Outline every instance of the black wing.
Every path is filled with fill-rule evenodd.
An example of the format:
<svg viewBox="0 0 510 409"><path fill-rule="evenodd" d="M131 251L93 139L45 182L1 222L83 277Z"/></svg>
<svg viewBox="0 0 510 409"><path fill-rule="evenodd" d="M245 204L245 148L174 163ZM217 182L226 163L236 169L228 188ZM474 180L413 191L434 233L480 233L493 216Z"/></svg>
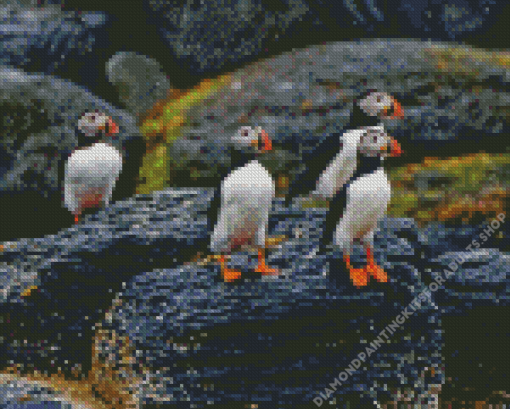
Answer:
<svg viewBox="0 0 510 409"><path fill-rule="evenodd" d="M343 217L347 204L347 193L348 187L351 183L346 183L343 188L338 192L330 202L328 211L326 215L326 219L321 242L325 245L331 243L335 231L339 220Z"/></svg>
<svg viewBox="0 0 510 409"><path fill-rule="evenodd" d="M209 237L212 236L213 232L218 220L218 217L221 204L221 187L214 188L214 195L209 204L207 215L207 226Z"/></svg>
<svg viewBox="0 0 510 409"><path fill-rule="evenodd" d="M327 137L318 144L313 151L304 158L305 168L301 173L297 175L291 184L285 200L285 205L288 206L295 197L308 194L315 189L319 178L323 172L331 163L336 155L341 151L342 147L340 140L340 134L334 133Z"/></svg>

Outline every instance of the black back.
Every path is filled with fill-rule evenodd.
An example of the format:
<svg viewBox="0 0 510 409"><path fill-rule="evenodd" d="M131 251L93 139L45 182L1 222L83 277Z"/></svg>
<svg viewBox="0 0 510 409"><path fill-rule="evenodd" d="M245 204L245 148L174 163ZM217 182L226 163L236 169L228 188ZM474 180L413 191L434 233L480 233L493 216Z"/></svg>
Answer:
<svg viewBox="0 0 510 409"><path fill-rule="evenodd" d="M213 232L218 220L219 210L221 203L221 187L219 186L214 189L214 193L213 197L210 202L207 214L207 226L209 237L212 237Z"/></svg>
<svg viewBox="0 0 510 409"><path fill-rule="evenodd" d="M327 167L331 164L336 155L340 153L343 147L342 143L340 141L340 134L335 133L324 139L314 150L310 155L308 160L304 160L306 167L304 171L297 175L291 184L285 199L285 205L287 206L291 204L292 199L298 196L308 194L314 190L319 179L319 178Z"/></svg>
<svg viewBox="0 0 510 409"><path fill-rule="evenodd" d="M298 196L310 194L315 188L320 176L323 172L331 163L337 154L342 150L343 146L340 140L340 134L334 133L327 137L318 144L311 154L304 158L304 162L306 166L304 171L295 177L289 188L288 194L285 199L285 205L289 206L293 198ZM354 129L369 126L377 126L380 122L378 116L371 116L365 113L359 106L356 100L351 111L349 124L344 129L344 133ZM367 96L363 95L361 99Z"/></svg>
<svg viewBox="0 0 510 409"><path fill-rule="evenodd" d="M358 104L356 99L353 105L349 124L346 130L350 130L368 126L377 126L380 122L379 117L369 115L362 110ZM368 95L363 95L360 100L366 97Z"/></svg>

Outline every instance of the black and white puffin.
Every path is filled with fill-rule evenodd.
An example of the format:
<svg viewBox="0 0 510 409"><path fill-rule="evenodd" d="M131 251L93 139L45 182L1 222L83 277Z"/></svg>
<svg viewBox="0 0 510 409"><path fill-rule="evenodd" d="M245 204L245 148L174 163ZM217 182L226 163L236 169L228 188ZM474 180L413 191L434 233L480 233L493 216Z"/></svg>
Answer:
<svg viewBox="0 0 510 409"><path fill-rule="evenodd" d="M386 133L383 126L374 126L363 129L359 139L358 148L360 164L352 175L332 200L326 216L325 226L318 253L324 253L325 247L333 241L333 245L338 246L342 249L345 263L349 272L351 280L355 286L359 287L367 285L369 278L373 277L380 282L387 282L387 273L379 266L375 262L373 255L373 240L378 221L384 216L391 199L391 187L383 165L384 158L391 156L400 156L402 152L401 148L397 141ZM366 250L367 264L364 268L358 269L353 268L350 261L350 255L354 240L360 240Z"/></svg>
<svg viewBox="0 0 510 409"><path fill-rule="evenodd" d="M353 225L344 234L350 233L350 243L368 233L373 233L378 221L386 211L390 198L375 196L374 203L380 211L375 214L365 214L362 207L353 207L347 203L349 194L354 195L359 192L359 197L363 200L370 200L362 187L373 183L385 193L389 184L381 161L388 155L399 156L402 151L396 140L387 136L379 122L386 118L403 118L403 111L399 101L384 92L371 92L355 101L351 115L351 120L340 140L338 134L334 134L322 141L306 162L308 167L293 183L286 198L286 205L290 204L293 198L299 195L310 194L316 197L330 200L325 227L319 249L319 254L323 253L326 245L330 243L347 204L350 212L361 214L370 222L371 229L366 231ZM352 281L358 288L368 283L368 272L379 281L387 281L387 274L375 264L371 245L367 247L367 265L370 269L353 269L351 265L348 246L341 246L344 250L344 258ZM350 185L357 181L356 188L351 189ZM354 198L351 203L357 203ZM370 188L366 191L371 194Z"/></svg>
<svg viewBox="0 0 510 409"><path fill-rule="evenodd" d="M284 203L289 206L294 198L304 195L308 195L314 192L324 199L332 199L354 173L356 166L356 155L357 151L355 145L359 139L359 128L378 125L384 119L403 118L403 111L399 102L393 97L383 92L368 91L365 95L354 101L349 123L341 137L338 133L332 134L326 138L304 159L305 171L298 175L291 184Z"/></svg>
<svg viewBox="0 0 510 409"><path fill-rule="evenodd" d="M78 137L79 146L69 157L65 164L64 175L64 204L75 217L75 224L79 222L80 217L85 208L97 207L101 205L108 206L110 201L115 184L122 170L123 158L121 152L107 142L100 141L104 136L110 137L118 133L119 129L111 117L103 113L95 112L87 112L78 120L78 128L81 132Z"/></svg>
<svg viewBox="0 0 510 409"><path fill-rule="evenodd" d="M257 159L258 155L272 150L272 143L268 134L260 127L254 128L243 125L232 139L230 173L222 180L220 189L218 189L209 209L209 225L214 229L211 237L210 248L213 253L220 253L219 260L221 264L221 273L224 281L230 282L241 278L241 272L226 268L225 255L246 244L250 244L258 247L258 265L255 271L264 275L277 275L278 271L267 266L265 260L265 246L270 208L275 195L275 184L270 174L260 163Z"/></svg>

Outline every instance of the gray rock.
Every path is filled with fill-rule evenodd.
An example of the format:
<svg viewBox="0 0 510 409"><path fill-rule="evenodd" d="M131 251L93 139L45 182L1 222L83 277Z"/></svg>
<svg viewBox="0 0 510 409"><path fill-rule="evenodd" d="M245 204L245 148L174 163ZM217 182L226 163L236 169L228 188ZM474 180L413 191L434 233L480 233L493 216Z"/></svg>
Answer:
<svg viewBox="0 0 510 409"><path fill-rule="evenodd" d="M441 284L440 288L434 295L435 300L445 313L457 315L465 314L470 310L475 308L497 307L510 307L510 256L495 249L483 248L472 251L447 252L434 259L425 271L424 277L425 281L430 282L438 276L446 281Z"/></svg>
<svg viewBox="0 0 510 409"><path fill-rule="evenodd" d="M223 0L213 2L209 1L200 3L184 2L180 8L171 1L150 1L145 1L149 18L159 26L161 34L174 54L195 73L204 73L212 69L219 70L229 63L240 63L261 52L268 40L273 40L275 34L285 37L288 29L303 19L309 20L307 3L303 0L284 0L276 4L264 4L260 2Z"/></svg>
<svg viewBox="0 0 510 409"><path fill-rule="evenodd" d="M354 99L368 89L378 88L393 95L404 104L405 120L387 120L384 124L390 134L394 135L402 145L405 153L398 163L420 161L424 156L459 155L472 149L472 143L483 143L486 147L503 146L505 135L510 129L508 118L503 114L510 99L509 84L504 82L505 67L488 64L479 67L476 76L470 77L441 72L441 80L425 50L448 48L446 43L409 40L364 40L350 43L333 43L305 48L255 63L235 72L230 84L208 97L207 102L191 107L186 115L186 125L182 127L183 139L168 147L169 161L184 172L192 167L197 168L200 176L213 177L228 160L224 146L224 137L242 125L262 126L273 138L275 153L264 160L266 165L274 171L293 174L301 169L302 158L313 154L314 147L332 133L342 133L349 120L349 114ZM169 182L181 186L189 185L190 178L181 174ZM481 94L477 95L472 89L479 86ZM431 174L430 182L435 183Z"/></svg>
<svg viewBox="0 0 510 409"><path fill-rule="evenodd" d="M89 21L95 17L96 22L91 24L79 19L76 12L63 12L60 4L52 4L56 1L48 1L42 2L33 0L13 1L0 1L0 12L2 16L0 23L0 44L2 48L0 63L23 68L34 71L42 71L46 73L52 73L66 65L70 59L79 59L87 54L89 62L97 60L91 52L95 46L97 29L103 27L105 21L102 14L87 13ZM93 65L88 65L89 71Z"/></svg>
<svg viewBox="0 0 510 409"><path fill-rule="evenodd" d="M78 144L77 121L84 112L98 110L112 116L120 128L120 132L112 142L125 156L125 167L114 192L114 200L134 194L135 183L145 146L133 116L96 97L85 89L69 81L43 74L35 75L26 73L21 70L4 67L0 69L0 103L3 122L3 136L0 145L0 158L2 162L0 169L0 205L2 209L0 216L0 241L10 240L23 237L36 237L57 232L61 228L72 224L68 212L61 203L62 197L63 166L68 156Z"/></svg>
<svg viewBox="0 0 510 409"><path fill-rule="evenodd" d="M498 23L499 30L504 31L503 21L499 21L505 2L487 2L483 0L469 2L435 1L424 1L417 3L412 0L401 0L388 3L381 0L339 0L333 1L311 0L255 1L224 0L219 2L207 1L198 2L190 1L177 2L170 0L145 0L147 15L151 23L156 25L171 51L181 63L186 64L193 73L217 72L226 66L238 65L288 48L287 44L318 43L327 39L348 40L354 37L401 37L452 41L472 37L477 33L481 33Z"/></svg>
<svg viewBox="0 0 510 409"><path fill-rule="evenodd" d="M269 362L276 374L297 370L296 364L304 374L317 365L331 369L331 375L337 374L355 357L341 352L345 346L355 350L363 347L363 339L370 343L383 328L375 323L390 323L430 282L432 272L441 271L440 267L426 271L421 264L423 254L440 252L427 266L444 266L457 254L448 251L459 237L471 237L477 227L453 232L437 226L435 230L418 228L412 219L383 218L375 237L375 258L388 271L390 281L386 284L371 283L369 287L354 291L341 262L341 253L336 249L321 257L306 257L318 245L325 213L323 209L289 209L276 199L272 210L269 235L287 234L291 238L268 254L268 263L281 269L282 277L261 279L248 273L257 263L252 251L242 251L232 256L231 265L247 272L245 281L231 286L218 281L219 268L217 264L183 264L199 251L207 251L209 234L207 230L206 209L211 198L212 189L168 189L151 195L140 195L114 204L109 208L85 217L81 225L44 238L6 242L0 255L3 299L0 306L3 331L14 331L14 339L1 334L5 359L23 363L27 369L36 362L40 366L52 361L66 369L78 362L87 368L88 352L97 321L129 339L136 346L133 366L142 365L153 381L136 392L146 405L191 396L197 401L230 399L230 386L214 380L215 388L208 391L192 386L201 383L196 381L217 376L198 363L216 358L215 368L224 380L228 374L249 384L249 376L235 368L246 366L245 360L256 349L260 362ZM492 299L494 314L501 310L494 300L508 298L508 255L492 250L471 255L463 266L467 274L459 282L464 292L453 286L434 293L434 302L424 303L371 359L371 370L359 370L342 391L344 399L360 399L353 389L357 383L375 388L363 398L382 402L396 398L388 391L403 390L414 384L412 393L426 395L433 386L442 383L443 373L437 368L441 359L442 337L438 314L450 310L475 311L476 306ZM283 383L266 387L272 397L280 396L287 401L312 399L333 380L327 369L314 376L315 389L290 388L291 394L283 394ZM300 316L299 342L304 342L303 348L277 349L296 341L295 317ZM351 261L358 265L365 260L360 248L356 247ZM258 379L263 379L263 366L251 367L249 372ZM248 386L242 392L251 401L258 401ZM38 286L30 296L20 297L22 292L34 285ZM278 325L281 331L269 333L264 325ZM314 349L315 335L320 331L319 350ZM326 315L336 327L327 327L329 319L318 327ZM435 366L435 375L422 375ZM111 304L116 293L122 302ZM193 373L186 370L188 364L195 368ZM275 364L274 355L283 357ZM441 291L448 297L438 298Z"/></svg>
<svg viewBox="0 0 510 409"><path fill-rule="evenodd" d="M242 364L252 349L258 350L265 361L277 353L278 345L295 342L294 317L299 316L302 324L310 322L299 331L309 331L309 350L291 349L276 372L288 372L298 365L308 369L320 365L334 353L339 360L317 380L315 389L296 387L284 398L282 385L268 386L272 397L280 396L290 402L305 399L311 401L354 356L341 353L343 347L363 348L362 339L371 341L383 328L376 329L376 322L389 322L415 297L422 287L416 270L401 254L399 262L385 261L390 277L388 285L374 285L354 292L337 254L317 259L304 257L318 241L324 210L294 211L296 217L289 218L287 209L277 200L273 209L270 234L285 234L301 228L302 237L292 237L285 245L285 254L294 254L293 259L281 258L277 249L269 255L268 262L281 268L284 273L280 279L247 278L243 284L228 286L218 281L218 265L181 264L199 251L207 251L208 239L206 212L212 191L205 189L178 189L137 196L87 217L82 224L53 236L7 243L0 257L4 271L3 290L5 294L0 309L3 331L12 331L15 322L17 327L15 339L3 338L6 359L22 362L28 369L36 360L39 367L52 362L68 371L78 361L86 370L91 338L96 324L111 305L114 295L121 291L123 303L111 310L105 323L137 344L137 363L143 362L162 385L158 390L161 396L182 396L183 392L166 378L170 375L178 385L182 383L197 401L220 399L222 388L229 394L229 385L221 386L215 381L215 390L206 393L188 385L190 376L184 371L172 371L172 376L160 367L172 366L171 360L185 361L200 356L200 362L211 354L219 354L222 370L246 380L233 366L225 366L219 346L227 329L232 330L231 347L240 351L236 359ZM442 340L437 331L438 319L433 304L424 304L394 337L393 342L384 346L372 363L394 374L391 381L379 370L360 370L352 379L353 383L344 390L344 398L359 400L359 394L353 389L356 384L373 385L377 392L368 393L363 399L389 398L385 391L390 384L400 389L420 379L425 367L438 365L440 356L431 356L428 347L440 352ZM166 344L167 339L201 338L200 333L208 333L200 351L181 351L175 356L174 344ZM412 220L387 220L376 237L376 243L385 241L385 235L393 229L414 229ZM257 261L250 252L243 251L232 256L232 266L251 270ZM331 326L331 341L316 325L324 314L339 320L334 324L343 328L341 337ZM270 340L258 328L258 321L288 329ZM440 378L427 378L421 390L442 382ZM317 330L322 333L318 355L313 335ZM211 375L205 368L197 367L196 379ZM33 285L38 286L30 296L20 297L21 293ZM38 274L20 282L15 282L29 270ZM141 394L142 401L150 403L153 395L147 389L147 395ZM248 325L249 330L235 331L237 325ZM260 378L258 365L251 373ZM360 257L356 253L352 262L360 263ZM387 257L378 251L376 259ZM345 339L346 345L337 343L338 339ZM34 345L42 346L35 353ZM63 295L73 292L73 298Z"/></svg>
<svg viewBox="0 0 510 409"><path fill-rule="evenodd" d="M143 113L151 108L157 100L164 99L171 87L170 81L167 76L162 70L161 65L155 60L149 57L133 52L118 52L110 58L106 65L106 69L108 80L117 88L121 101L128 110L134 115L138 115Z"/></svg>
<svg viewBox="0 0 510 409"><path fill-rule="evenodd" d="M40 385L34 381L23 380L11 375L0 375L0 404L3 409L41 409L45 408L52 409L73 409L78 407L71 402L68 401L50 387Z"/></svg>

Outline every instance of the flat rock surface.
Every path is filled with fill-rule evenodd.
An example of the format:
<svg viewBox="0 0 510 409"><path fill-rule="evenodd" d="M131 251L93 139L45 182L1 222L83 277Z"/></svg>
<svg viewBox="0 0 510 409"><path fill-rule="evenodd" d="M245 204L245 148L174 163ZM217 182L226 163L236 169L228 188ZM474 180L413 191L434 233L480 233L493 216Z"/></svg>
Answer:
<svg viewBox="0 0 510 409"><path fill-rule="evenodd" d="M364 347L364 340L369 344L430 281L429 273L421 267L436 268L463 249L451 245L454 236L467 239L485 226L436 234L418 227L413 220L384 218L376 235L376 258L389 274L390 282L386 284L373 283L361 290L354 289L347 278L339 252L332 249L327 256L314 257L324 217L324 209L284 208L280 199L275 201L270 220L270 235L286 235L290 238L269 252L268 263L281 269L279 278L262 278L249 274L256 264L256 253L248 250L233 254L231 265L242 269L247 275L243 283L228 285L219 280L219 266L215 263L182 265L199 251L207 251L208 239L206 213L213 189L169 189L150 195L138 195L84 219L82 224L52 236L1 243L2 303L0 307L3 335L3 361L22 362L27 369L35 365L70 367L73 361L87 362L95 324L110 310L109 318L103 323L134 341L144 365L163 370L158 396L184 399L188 393L200 400L218 400L224 392L232 399L263 402L265 393L288 402L313 399ZM459 310L459 299L469 299L465 306L468 310L488 300L496 309L495 294L504 306L509 301L500 295L508 292L507 254L489 248L486 256L475 254L476 264L470 264L465 275L455 279L468 282L476 274L486 277L489 286L478 286L477 294L467 287L440 297L441 291L448 291L455 280L433 293L433 300L415 312L391 338L395 342L384 344L372 358L394 374L386 379L380 370L359 370L341 393L357 395L354 385L373 385L375 391L365 399L389 399L383 383L403 388L419 379L425 368L439 364L442 339L439 323L440 312L455 306ZM276 380L295 367L311 368L318 365L327 369L318 371L317 389L309 390L308 371L285 394ZM252 351L258 351L257 365L245 374L241 364L252 357ZM259 392L250 386L250 373L267 381ZM194 385L191 378L216 384L216 389L208 391ZM266 373L281 349L283 354L272 375ZM440 382L441 373L436 371L436 378L428 377L421 388ZM228 379L244 379L245 387L239 392ZM363 263L362 250L356 246L352 262ZM118 292L123 303L112 309L112 300ZM296 347L302 339L308 340L304 351ZM197 373L180 370L192 363ZM182 382L168 384L168 376L179 378ZM180 383L192 386L187 391L179 387ZM29 297L23 293L36 284ZM426 256L436 254L427 265ZM225 348L225 333L231 341ZM152 402L149 392L143 399ZM221 380L215 371L225 373ZM483 272L488 265L493 273Z"/></svg>

